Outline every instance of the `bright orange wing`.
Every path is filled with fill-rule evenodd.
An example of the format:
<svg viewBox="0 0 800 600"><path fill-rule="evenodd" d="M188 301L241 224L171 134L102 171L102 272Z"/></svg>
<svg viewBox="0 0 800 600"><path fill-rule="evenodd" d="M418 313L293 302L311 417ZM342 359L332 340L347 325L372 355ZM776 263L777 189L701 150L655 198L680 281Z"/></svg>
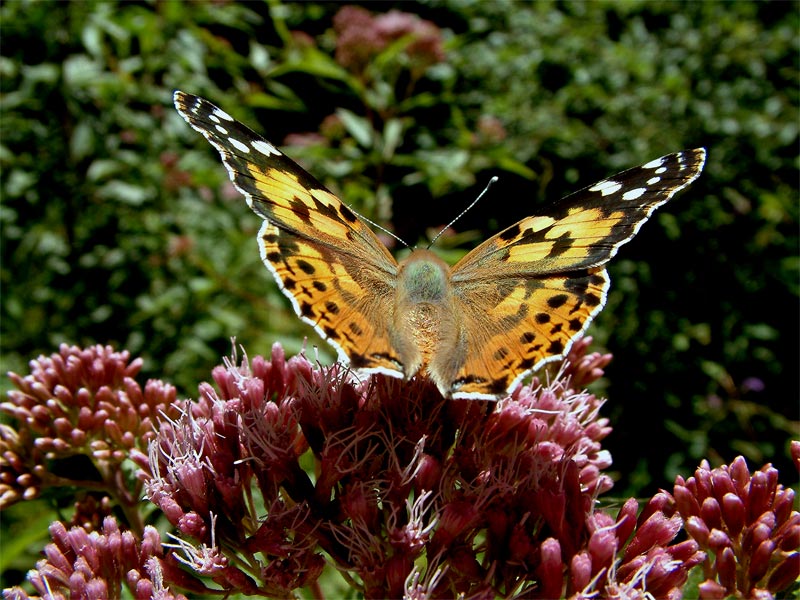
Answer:
<svg viewBox="0 0 800 600"><path fill-rule="evenodd" d="M343 203L303 169L271 144L220 109L202 98L178 91L174 95L175 106L183 118L218 150L234 185L245 197L250 208L265 220L258 237L262 259L299 316L336 348L340 359L365 372L381 372L398 377L403 376L403 366L389 342L389 323L398 264L371 230Z"/></svg>
<svg viewBox="0 0 800 600"><path fill-rule="evenodd" d="M562 358L605 304L609 280L603 265L613 257L621 246L631 239L653 212L699 176L705 160L705 151L701 148L670 154L602 181L573 194L554 205L547 215L526 218L489 239L467 255L453 269L452 282L469 347L475 348L453 378L453 392L456 397L494 397L514 388L521 379L547 362Z"/></svg>

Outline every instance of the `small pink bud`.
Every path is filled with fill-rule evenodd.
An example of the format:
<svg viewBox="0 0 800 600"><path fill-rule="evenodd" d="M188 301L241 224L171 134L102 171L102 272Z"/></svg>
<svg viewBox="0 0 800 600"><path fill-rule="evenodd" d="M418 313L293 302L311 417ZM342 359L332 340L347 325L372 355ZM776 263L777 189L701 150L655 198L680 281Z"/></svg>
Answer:
<svg viewBox="0 0 800 600"><path fill-rule="evenodd" d="M592 559L585 550L573 556L570 565L570 578L571 586L574 591L579 591L585 589L591 581L592 577Z"/></svg>
<svg viewBox="0 0 800 600"><path fill-rule="evenodd" d="M708 547L717 552L724 548L732 548L732 542L728 534L721 530L717 529L712 529L709 534L708 539Z"/></svg>
<svg viewBox="0 0 800 600"><path fill-rule="evenodd" d="M768 587L771 591L778 592L782 591L789 587L793 582L800 578L800 552L793 552L777 565L768 582Z"/></svg>
<svg viewBox="0 0 800 600"><path fill-rule="evenodd" d="M752 476L748 499L747 500L748 516L751 521L755 520L764 512L769 509L771 493L775 490L770 484L769 478L767 474L761 471L756 471Z"/></svg>
<svg viewBox="0 0 800 600"><path fill-rule="evenodd" d="M617 528L617 535L620 545L624 545L628 540L636 525L638 507L638 503L635 498L629 498L621 508L617 518L618 527Z"/></svg>
<svg viewBox="0 0 800 600"><path fill-rule="evenodd" d="M591 534L587 548L591 557L593 566L596 571L602 568L610 568L614 560L618 547L616 532L611 528L605 528L597 530Z"/></svg>
<svg viewBox="0 0 800 600"><path fill-rule="evenodd" d="M437 489L441 481L442 473L442 467L440 461L434 457L424 453L420 458L420 465L417 471L415 486L418 492L433 490Z"/></svg>
<svg viewBox="0 0 800 600"><path fill-rule="evenodd" d="M773 504L773 513L774 511L778 523L782 523L788 520L793 510L795 493L793 489L789 488L782 488L775 494L775 498Z"/></svg>
<svg viewBox="0 0 800 600"><path fill-rule="evenodd" d="M790 453L793 461L799 473L800 471L800 441L792 440L790 444Z"/></svg>
<svg viewBox="0 0 800 600"><path fill-rule="evenodd" d="M696 490L695 495L700 499L704 499L712 495L711 472L709 464L706 460L702 460L701 464L695 472L694 481L695 479Z"/></svg>
<svg viewBox="0 0 800 600"><path fill-rule="evenodd" d="M800 547L800 513L794 513L792 522L784 524L779 531L774 534L781 550L788 552L790 552Z"/></svg>
<svg viewBox="0 0 800 600"><path fill-rule="evenodd" d="M661 490L652 497L645 506L640 515L638 521L640 526L656 513L660 513L664 516L673 514L676 506L675 499L668 493L663 490Z"/></svg>
<svg viewBox="0 0 800 600"><path fill-rule="evenodd" d="M642 524L635 533L633 538L625 549L624 557L626 561L639 554L643 554L653 547L665 545L672 540L681 528L682 522L678 514L668 520L663 513L656 512Z"/></svg>
<svg viewBox="0 0 800 600"><path fill-rule="evenodd" d="M722 517L729 532L735 537L739 535L745 524L746 507L743 501L733 492L725 494L722 498Z"/></svg>
<svg viewBox="0 0 800 600"><path fill-rule="evenodd" d="M723 600L727 595L726 588L713 580L707 580L698 585L699 596L701 600Z"/></svg>
<svg viewBox="0 0 800 600"><path fill-rule="evenodd" d="M696 540L704 547L708 546L709 530L705 522L700 517L692 516L685 521L685 527L690 536Z"/></svg>
<svg viewBox="0 0 800 600"><path fill-rule="evenodd" d="M716 468L711 473L711 482L713 489L713 494L715 498L719 499L727 493L735 493L736 489L728 471L722 468Z"/></svg>
<svg viewBox="0 0 800 600"><path fill-rule="evenodd" d="M706 497L702 504L700 513L707 526L710 528L716 528L718 529L722 527L721 511L720 506L716 499L712 497Z"/></svg>
<svg viewBox="0 0 800 600"><path fill-rule="evenodd" d="M748 575L751 582L759 582L766 574L770 565L770 560L776 544L771 540L764 540L757 548L750 558L750 563L748 571Z"/></svg>
<svg viewBox="0 0 800 600"><path fill-rule="evenodd" d="M667 552L676 559L682 562L682 568L687 571L695 566L704 562L707 558L707 554L699 549L698 543L694 540L689 539L671 546L667 548Z"/></svg>
<svg viewBox="0 0 800 600"><path fill-rule="evenodd" d="M182 534L193 537L196 539L205 539L207 529L204 521L196 512L192 511L182 516L177 524L177 527Z"/></svg>
<svg viewBox="0 0 800 600"><path fill-rule="evenodd" d="M769 538L772 532L772 529L769 524L760 520L753 524L745 530L742 540L742 549L747 553L752 553L762 543Z"/></svg>
<svg viewBox="0 0 800 600"><path fill-rule="evenodd" d="M733 549L729 547L725 547L721 551L717 553L717 559L715 565L720 583L724 586L730 594L736 589L736 559Z"/></svg>
<svg viewBox="0 0 800 600"><path fill-rule="evenodd" d="M540 597L545 598L558 598L562 597L563 577L563 565L561 553L561 548L559 542L553 538L549 538L541 543L541 561L537 569L537 575L539 576L541 585Z"/></svg>

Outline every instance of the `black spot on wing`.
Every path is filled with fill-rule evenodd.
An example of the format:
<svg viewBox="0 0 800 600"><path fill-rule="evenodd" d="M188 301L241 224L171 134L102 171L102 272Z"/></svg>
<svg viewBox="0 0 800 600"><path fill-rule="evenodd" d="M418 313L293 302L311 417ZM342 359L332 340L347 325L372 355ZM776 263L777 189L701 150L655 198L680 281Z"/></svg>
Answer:
<svg viewBox="0 0 800 600"><path fill-rule="evenodd" d="M547 299L547 303L551 308L556 309L562 307L567 301L569 297L565 294L558 294Z"/></svg>
<svg viewBox="0 0 800 600"><path fill-rule="evenodd" d="M296 265L300 270L309 275L315 274L316 270L314 266L306 261L301 259L302 260L297 260Z"/></svg>
<svg viewBox="0 0 800 600"><path fill-rule="evenodd" d="M518 309L515 314L506 316L501 319L501 328L510 329L515 326L527 317L529 309L527 304L520 304Z"/></svg>
<svg viewBox="0 0 800 600"><path fill-rule="evenodd" d="M495 395L500 395L506 392L508 388L509 382L509 378L505 377L507 378L496 379L490 382L488 388L488 393Z"/></svg>
<svg viewBox="0 0 800 600"><path fill-rule="evenodd" d="M310 210L308 205L299 198L295 196L291 200L289 204L292 211L302 222L306 223L310 223Z"/></svg>
<svg viewBox="0 0 800 600"><path fill-rule="evenodd" d="M601 301L600 297L593 293L588 293L584 295L583 300L586 305L591 307L598 306Z"/></svg>
<svg viewBox="0 0 800 600"><path fill-rule="evenodd" d="M499 240L508 241L515 239L521 234L521 229L518 223L501 232L498 236Z"/></svg>
<svg viewBox="0 0 800 600"><path fill-rule="evenodd" d="M352 224L358 222L357 216L345 205L341 204L339 211L342 217L347 221Z"/></svg>
<svg viewBox="0 0 800 600"><path fill-rule="evenodd" d="M279 239L279 235L277 233L273 233L269 232L262 235L262 240L268 244L273 245L277 243Z"/></svg>
<svg viewBox="0 0 800 600"><path fill-rule="evenodd" d="M314 310L313 305L305 300L300 303L300 312L301 316L312 319L316 316Z"/></svg>
<svg viewBox="0 0 800 600"><path fill-rule="evenodd" d="M385 353L373 353L370 357L375 362L386 362L390 363L395 366L398 370L402 370L403 366L397 357L391 354ZM364 363L360 366L371 366L367 362L366 358L362 358Z"/></svg>
<svg viewBox="0 0 800 600"><path fill-rule="evenodd" d="M555 258L565 253L572 248L575 242L571 232L569 230L553 240L548 241L553 245L547 255L548 258Z"/></svg>
<svg viewBox="0 0 800 600"><path fill-rule="evenodd" d="M535 318L536 322L540 324L544 324L549 322L551 318L549 314L545 313L536 313Z"/></svg>
<svg viewBox="0 0 800 600"><path fill-rule="evenodd" d="M351 366L356 369L362 368L367 366L367 360L365 356L360 354L349 354L349 358L351 363Z"/></svg>
<svg viewBox="0 0 800 600"><path fill-rule="evenodd" d="M501 360L505 358L509 354L509 350L504 347L502 347L496 351L492 357L496 360Z"/></svg>
<svg viewBox="0 0 800 600"><path fill-rule="evenodd" d="M564 345L562 341L558 340L553 340L547 350L548 353L554 355L559 355L563 353L564 349Z"/></svg>

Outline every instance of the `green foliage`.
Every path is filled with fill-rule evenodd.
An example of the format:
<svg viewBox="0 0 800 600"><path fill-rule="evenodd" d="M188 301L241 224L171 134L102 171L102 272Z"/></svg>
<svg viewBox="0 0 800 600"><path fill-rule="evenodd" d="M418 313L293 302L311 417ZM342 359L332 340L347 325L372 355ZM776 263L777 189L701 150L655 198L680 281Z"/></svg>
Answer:
<svg viewBox="0 0 800 600"><path fill-rule="evenodd" d="M171 109L171 92L176 88L205 96L277 143L287 140L312 172L355 207L414 243L459 212L494 173L502 176L492 195L456 225L463 231L438 243L448 257L463 253L462 242L480 239L577 188L675 149L703 145L710 151L706 171L685 195L670 204L612 264L613 292L593 334L617 356L609 373L612 420L611 452L621 473L632 473L641 460L653 482L637 480L642 487L665 485L677 469L688 474L700 458L728 460L741 451L756 464L769 460L788 468L786 440L797 425L798 303L797 100L798 14L793 4L727 3L514 3L457 1L399 6L444 28L444 61L414 62L410 37L396 39L359 70L337 61L333 16L342 5L312 4L6 2L0 8L3 43L0 59L2 202L2 360L6 368L22 372L24 362L63 343L110 343L146 358L144 374L172 381L187 395L228 352L232 335L250 352L266 353L275 339L294 352L312 332L299 321L260 264L253 236L260 224L232 189L216 155ZM328 359L327 345L311 338Z"/></svg>

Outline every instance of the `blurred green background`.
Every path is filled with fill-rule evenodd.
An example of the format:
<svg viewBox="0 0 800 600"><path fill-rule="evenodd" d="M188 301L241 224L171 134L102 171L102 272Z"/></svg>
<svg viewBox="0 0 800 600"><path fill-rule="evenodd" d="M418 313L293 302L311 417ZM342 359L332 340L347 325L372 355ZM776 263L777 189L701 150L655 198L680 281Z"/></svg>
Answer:
<svg viewBox="0 0 800 600"><path fill-rule="evenodd" d="M232 188L216 152L176 114L171 99L174 88L203 95L283 148L355 208L414 244L426 239L464 208L494 174L501 177L488 198L461 219L436 247L452 261L479 241L578 188L671 151L704 145L710 154L704 174L687 192L663 208L611 264L612 291L606 308L591 330L596 348L616 356L601 387L614 431L606 443L614 458L615 496L649 495L706 457L715 465L744 453L752 468L773 461L790 484L797 476L788 458L788 439L797 435L800 312L798 302L798 12L796 3L714 2L370 2L359 10L332 3L134 2L35 2L16 0L0 4L0 163L2 167L2 369L25 373L27 361L61 344L111 344L145 358L144 376L169 380L189 397L236 341L251 354L267 354L276 340L294 354L307 336L326 361L333 355L295 315L261 264L254 237L261 223Z"/></svg>

